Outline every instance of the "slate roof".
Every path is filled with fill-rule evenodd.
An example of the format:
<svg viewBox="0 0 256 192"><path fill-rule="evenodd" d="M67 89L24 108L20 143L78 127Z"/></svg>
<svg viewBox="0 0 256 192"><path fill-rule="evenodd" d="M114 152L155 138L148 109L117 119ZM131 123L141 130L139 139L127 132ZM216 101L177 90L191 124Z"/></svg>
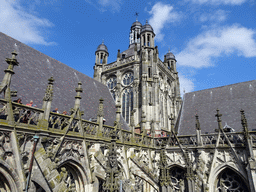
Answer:
<svg viewBox="0 0 256 192"><path fill-rule="evenodd" d="M121 57L124 53L125 54L125 58L135 55L134 49L135 45L135 43L131 44L130 44L129 48L121 53ZM141 49L139 48L139 44L137 44L137 50Z"/></svg>
<svg viewBox="0 0 256 192"><path fill-rule="evenodd" d="M218 127L217 121L215 116L217 107L220 110L222 122L222 126L225 126L226 123L231 127L235 129L235 132L242 131L241 118L240 111L242 108L245 112L245 115L247 119L248 125L249 130L256 129L256 80L245 82L204 90L188 93L185 94L183 98L183 105L181 113L181 118L179 124L178 135L188 135L196 133L195 124L195 114L198 113L201 129L203 134L206 132L211 133L215 132Z"/></svg>
<svg viewBox="0 0 256 192"><path fill-rule="evenodd" d="M11 58L11 52L15 49L18 54L17 59L20 65L13 68L15 73L12 77L11 90L18 90L18 97L12 99L22 98L22 103L24 104L28 103L32 99L39 109L41 108L44 95L47 86L48 80L52 75L55 80L54 83L54 97L52 103L52 111L56 106L62 114L64 110L68 111L74 107L75 97L76 93L74 89L78 86L78 82L81 81L83 90L81 104L81 109L85 112L83 119L96 118L100 98L104 98L104 117L106 120L105 124L113 126L116 116L115 112L116 110L114 101L107 87L101 83L74 69L40 52L6 35L0 32L0 82L4 75L4 71L8 65L5 60L7 58ZM124 128L128 129L127 123L124 123Z"/></svg>

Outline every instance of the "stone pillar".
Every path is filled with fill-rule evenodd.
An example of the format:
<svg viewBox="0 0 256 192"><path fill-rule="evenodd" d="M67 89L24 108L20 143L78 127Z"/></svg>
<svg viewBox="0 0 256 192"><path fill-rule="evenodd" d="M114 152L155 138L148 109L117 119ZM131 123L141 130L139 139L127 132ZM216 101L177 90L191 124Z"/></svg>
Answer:
<svg viewBox="0 0 256 192"><path fill-rule="evenodd" d="M8 67L5 71L4 69L5 75L2 81L0 88L0 93L4 91L4 96L7 102L6 106L7 114L8 114L7 116L8 124L13 125L14 123L14 119L12 106L11 93L10 87L12 75L15 74L13 70L16 65L18 66L19 63L16 58L17 54L14 50L12 53L12 58L6 58L6 62L7 62L9 66Z"/></svg>
<svg viewBox="0 0 256 192"><path fill-rule="evenodd" d="M135 28L135 41L133 42L137 43L137 30Z"/></svg>
<svg viewBox="0 0 256 192"><path fill-rule="evenodd" d="M97 123L99 123L99 127L97 131L97 136L101 137L102 136L103 124L103 118L104 114L103 103L104 99L102 98L100 98L99 106L97 116Z"/></svg>
<svg viewBox="0 0 256 192"><path fill-rule="evenodd" d="M256 161L255 159L253 150L252 145L252 141L250 136L249 135L247 120L244 113L244 110L241 110L241 123L243 128L244 136L244 142L246 147L247 153L247 159L246 172L247 170L249 184L251 191L255 191L256 189Z"/></svg>
<svg viewBox="0 0 256 192"><path fill-rule="evenodd" d="M45 90L45 95L43 99L43 103L42 108L44 111L44 113L42 114L40 114L39 121L39 127L41 127L43 129L47 129L48 127L48 122L51 110L51 104L53 97L53 84L54 80L52 76L51 78L48 79L48 85L46 91Z"/></svg>
<svg viewBox="0 0 256 192"><path fill-rule="evenodd" d="M74 110L76 110L80 108L80 101L82 97L81 98L81 94L83 91L82 86L81 88L82 83L80 81L78 84L78 88L77 86L76 91L77 95L75 97L75 101Z"/></svg>
<svg viewBox="0 0 256 192"><path fill-rule="evenodd" d="M197 113L195 117L196 117L196 126L197 140L197 144L198 146L202 146L203 143L202 142L201 131L199 119Z"/></svg>
<svg viewBox="0 0 256 192"><path fill-rule="evenodd" d="M164 95L164 101L165 105L164 103L165 108L165 112L164 115L165 113L164 118L164 125L165 129L168 129L168 115L167 102L167 98L168 94L167 90L165 90Z"/></svg>
<svg viewBox="0 0 256 192"><path fill-rule="evenodd" d="M160 120L159 113L159 80L157 76L154 76L154 86L155 84L154 89L155 89L154 93L155 111L155 128L154 126L155 131L158 130L159 130L159 124Z"/></svg>

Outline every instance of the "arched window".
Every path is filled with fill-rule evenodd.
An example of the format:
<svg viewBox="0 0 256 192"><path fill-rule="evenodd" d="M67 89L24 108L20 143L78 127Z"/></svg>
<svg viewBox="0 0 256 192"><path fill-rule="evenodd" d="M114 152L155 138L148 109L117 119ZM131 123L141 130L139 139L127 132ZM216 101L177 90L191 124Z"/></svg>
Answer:
<svg viewBox="0 0 256 192"><path fill-rule="evenodd" d="M122 95L122 115L124 119L125 119L128 124L129 124L130 120L130 116L131 112L133 109L133 92L131 88L128 88L127 90L126 88Z"/></svg>
<svg viewBox="0 0 256 192"><path fill-rule="evenodd" d="M125 73L123 77L123 83L125 86L131 84L133 82L134 78L133 73L131 72L127 72L129 73Z"/></svg>
<svg viewBox="0 0 256 192"><path fill-rule="evenodd" d="M115 87L117 83L116 77L112 76L114 77L110 77L107 81L107 85L110 90L112 90L114 87L115 89Z"/></svg>
<svg viewBox="0 0 256 192"><path fill-rule="evenodd" d="M185 170L181 168L176 166L176 167L171 168L169 173L170 177L170 181L172 185L170 186L173 186L172 191L178 192L179 191L184 191L185 187L184 179L185 177Z"/></svg>
<svg viewBox="0 0 256 192"><path fill-rule="evenodd" d="M217 179L217 183L216 192L229 192L227 191L233 192L237 191L244 192L249 191L245 183L241 177L234 171L228 168L226 168L220 173Z"/></svg>
<svg viewBox="0 0 256 192"><path fill-rule="evenodd" d="M149 66L148 71L148 77L151 78L152 77L151 68Z"/></svg>

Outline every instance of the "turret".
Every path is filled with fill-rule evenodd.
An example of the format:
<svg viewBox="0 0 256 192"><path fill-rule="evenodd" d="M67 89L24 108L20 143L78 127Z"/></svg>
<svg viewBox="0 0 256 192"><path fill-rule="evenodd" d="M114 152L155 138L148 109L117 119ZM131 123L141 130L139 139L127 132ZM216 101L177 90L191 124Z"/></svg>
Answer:
<svg viewBox="0 0 256 192"><path fill-rule="evenodd" d="M103 65L106 64L107 64L107 60L109 55L107 47L104 43L104 42L103 40L102 44L100 44L97 48L96 52L95 53L96 56L94 70L94 78L99 81L101 82L101 74L103 69Z"/></svg>
<svg viewBox="0 0 256 192"><path fill-rule="evenodd" d="M140 44L140 36L142 25L137 19L132 25L131 27L130 34L129 43L130 41L129 46L129 48L136 43L139 44Z"/></svg>
<svg viewBox="0 0 256 192"><path fill-rule="evenodd" d="M150 47L154 48L154 39L155 35L152 27L149 23L148 25L148 21L146 21L146 24L142 26L142 29L140 34L141 40L141 46Z"/></svg>
<svg viewBox="0 0 256 192"><path fill-rule="evenodd" d="M177 62L173 53L170 52L170 49L167 54L165 56L166 61L165 61L168 68L169 69L173 71L173 72L177 72L176 69L176 62Z"/></svg>
<svg viewBox="0 0 256 192"><path fill-rule="evenodd" d="M100 44L97 48L96 53L95 51L96 58L95 63L98 64L107 64L108 55L109 55L107 47L104 43L104 42L103 40L102 44Z"/></svg>

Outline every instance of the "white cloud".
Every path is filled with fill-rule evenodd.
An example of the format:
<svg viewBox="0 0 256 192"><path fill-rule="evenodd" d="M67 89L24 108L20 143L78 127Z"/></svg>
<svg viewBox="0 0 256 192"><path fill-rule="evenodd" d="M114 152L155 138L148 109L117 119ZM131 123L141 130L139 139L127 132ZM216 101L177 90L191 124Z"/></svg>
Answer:
<svg viewBox="0 0 256 192"><path fill-rule="evenodd" d="M152 16L149 20L149 22L152 26L156 35L156 40L160 41L163 39L164 35L164 34L161 33L161 31L165 26L167 24L171 22L174 22L180 19L180 15L177 12L173 11L173 7L169 5L159 2L155 4L149 12Z"/></svg>
<svg viewBox="0 0 256 192"><path fill-rule="evenodd" d="M54 25L48 20L46 19L39 18L31 14L26 13L21 7L19 4L19 1L15 1L1 0L0 9L0 31L24 43L31 43L48 45L53 43L51 43L47 42L43 36L41 34L40 29L43 27L50 27Z"/></svg>
<svg viewBox="0 0 256 192"><path fill-rule="evenodd" d="M179 72L179 76L180 86L181 95L183 98L184 92L185 91L186 93L194 91L194 85L193 80L189 79L191 78L186 77L180 73Z"/></svg>
<svg viewBox="0 0 256 192"><path fill-rule="evenodd" d="M217 10L216 12L212 13L208 14L210 13L205 13L200 16L199 21L204 22L210 21L211 22L221 22L225 21L227 17L227 13L223 10Z"/></svg>
<svg viewBox="0 0 256 192"><path fill-rule="evenodd" d="M230 5L240 5L244 3L245 2L247 1L245 0L188 0L190 1L194 2L192 3L204 4L221 5L219 4Z"/></svg>
<svg viewBox="0 0 256 192"><path fill-rule="evenodd" d="M91 0L84 0L94 6L95 8L102 12L104 12L110 9L113 12L120 11L122 2L122 0L97 0L99 1Z"/></svg>
<svg viewBox="0 0 256 192"><path fill-rule="evenodd" d="M214 64L213 61L214 58L232 54L237 54L238 56L251 57L256 57L256 42L255 37L256 31L254 30L243 27L237 25L233 25L228 27L209 30L189 41L185 49L176 55L177 60L179 65L193 67L198 68L211 66Z"/></svg>

